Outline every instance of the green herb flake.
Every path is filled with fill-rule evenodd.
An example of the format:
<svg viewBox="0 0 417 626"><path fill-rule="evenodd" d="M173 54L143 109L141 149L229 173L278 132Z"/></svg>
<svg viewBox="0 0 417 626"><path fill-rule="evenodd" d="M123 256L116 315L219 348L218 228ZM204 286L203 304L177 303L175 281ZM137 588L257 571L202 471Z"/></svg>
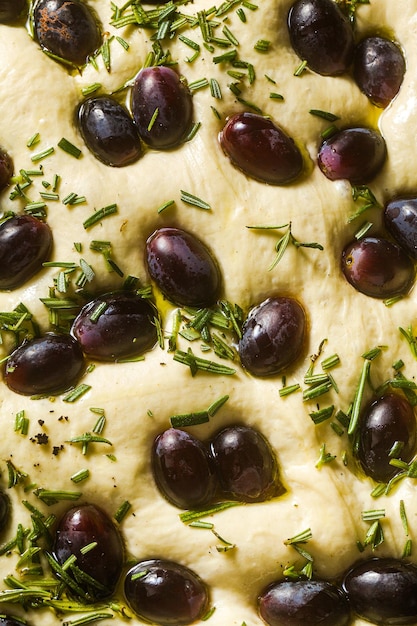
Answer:
<svg viewBox="0 0 417 626"><path fill-rule="evenodd" d="M336 121L341 118L336 115L329 112L324 111L316 109L310 109L309 113L312 115L319 117L327 121L332 122Z"/></svg>
<svg viewBox="0 0 417 626"><path fill-rule="evenodd" d="M83 226L86 230L99 223L105 218L115 214L118 212L117 204L112 204L102 208L96 212L86 220L84 221Z"/></svg>
<svg viewBox="0 0 417 626"><path fill-rule="evenodd" d="M124 501L119 507L116 511L114 515L115 520L119 523L121 523L126 516L130 510L132 505L129 501Z"/></svg>
<svg viewBox="0 0 417 626"><path fill-rule="evenodd" d="M70 477L71 481L77 484L77 483L82 482L88 478L89 478L90 474L89 470L87 469L82 469L77 472Z"/></svg>
<svg viewBox="0 0 417 626"><path fill-rule="evenodd" d="M91 386L84 383L82 383L72 390L65 396L64 395L63 401L69 403L73 403L75 402L84 395L91 389Z"/></svg>
<svg viewBox="0 0 417 626"><path fill-rule="evenodd" d="M58 147L62 148L61 149L75 158L78 159L82 156L82 151L68 140L67 139L63 137L58 143Z"/></svg>
<svg viewBox="0 0 417 626"><path fill-rule="evenodd" d="M32 156L31 159L32 162L35 163L48 157L54 153L55 151L54 147L51 146L43 151Z"/></svg>
<svg viewBox="0 0 417 626"><path fill-rule="evenodd" d="M208 203L194 195L186 191L182 190L181 191L181 200L187 204L206 210L211 210L211 206Z"/></svg>

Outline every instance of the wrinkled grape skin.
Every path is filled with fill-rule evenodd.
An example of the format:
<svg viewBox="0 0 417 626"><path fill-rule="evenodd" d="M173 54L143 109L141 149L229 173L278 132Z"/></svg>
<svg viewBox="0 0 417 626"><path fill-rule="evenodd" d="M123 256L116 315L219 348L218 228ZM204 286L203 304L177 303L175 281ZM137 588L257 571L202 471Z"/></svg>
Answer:
<svg viewBox="0 0 417 626"><path fill-rule="evenodd" d="M36 36L42 48L56 56L76 65L84 65L88 59L101 45L101 38L100 26L96 17L88 5L78 0L39 0L35 7L34 16L34 21Z"/></svg>
<svg viewBox="0 0 417 626"><path fill-rule="evenodd" d="M353 70L354 79L361 90L375 106L386 108L397 94L402 83L406 69L404 57L399 47L394 42L382 37L375 36L366 38L359 43L355 50Z"/></svg>
<svg viewBox="0 0 417 626"><path fill-rule="evenodd" d="M0 148L0 191L4 189L8 185L13 174L14 167L12 159L8 153L4 149Z"/></svg>
<svg viewBox="0 0 417 626"><path fill-rule="evenodd" d="M52 394L61 392L69 388L76 383L84 370L85 366L83 353L77 341L68 335L62 335L50 333L44 336L27 341L17 348L10 356L6 364L5 375L5 381L10 389L23 395Z"/></svg>
<svg viewBox="0 0 417 626"><path fill-rule="evenodd" d="M402 442L404 445L401 450L399 458L408 463L414 456L416 445L416 418L412 407L405 397L391 393L376 399L367 406L361 418L359 429L359 438L358 457L365 474L380 482L387 482L400 470L389 464L390 458L389 454L395 442Z"/></svg>
<svg viewBox="0 0 417 626"><path fill-rule="evenodd" d="M388 203L384 210L384 217L385 225L387 229L401 247L415 260L417 260L417 198L398 198Z"/></svg>
<svg viewBox="0 0 417 626"><path fill-rule="evenodd" d="M392 558L384 559L369 559L354 566L347 574L344 579L343 586L347 593L353 610L357 615L375 624L383 626L414 624L417 620L417 569L414 565Z"/></svg>
<svg viewBox="0 0 417 626"><path fill-rule="evenodd" d="M141 142L135 125L127 110L113 98L105 96L88 99L80 105L78 112L78 119L80 131L87 146L94 156L108 166L123 167L132 163L139 159L142 154Z"/></svg>
<svg viewBox="0 0 417 626"><path fill-rule="evenodd" d="M306 316L303 308L297 300L287 297L275 297L266 300L251 310L243 326L242 337L239 342L238 350L242 364L252 375L260 377L274 375L291 365L300 355L302 351L306 332Z"/></svg>
<svg viewBox="0 0 417 626"><path fill-rule="evenodd" d="M259 597L258 602L260 615L268 626L347 626L350 621L350 610L348 601L342 590L334 585L325 581L309 580L300 580L296 581L281 581L273 583L264 590Z"/></svg>
<svg viewBox="0 0 417 626"><path fill-rule="evenodd" d="M346 72L353 58L354 44L353 32L349 21L332 0L297 0L290 9L288 17L288 26L291 44L293 48L302 61L306 61L309 68L315 72L324 75L338 75Z"/></svg>
<svg viewBox="0 0 417 626"><path fill-rule="evenodd" d="M131 292L120 291L108 293L94 299L84 306L73 323L71 333L79 342L85 354L91 358L99 360L112 361L139 355L153 348L157 340L157 334L154 319L157 314L157 310L150 302ZM103 304L107 305L96 321L91 321L91 315Z"/></svg>
<svg viewBox="0 0 417 626"><path fill-rule="evenodd" d="M221 282L221 275L216 261L207 247L194 235L178 228L167 227L156 230L148 239L146 243L146 260L149 273L165 297L176 305L196 307L209 307L215 304L220 294Z"/></svg>
<svg viewBox="0 0 417 626"><path fill-rule="evenodd" d="M157 486L165 497L176 506L183 509L191 509L203 506L209 502L213 497L215 489L215 480L212 465L207 450L200 441L187 432L174 428L170 428L159 435L155 440L152 453L152 462L153 472Z"/></svg>
<svg viewBox="0 0 417 626"><path fill-rule="evenodd" d="M377 237L365 237L349 244L342 252L342 270L347 280L357 291L374 298L390 298L407 293L411 287L414 279L414 267L411 261L404 251L396 244L383 238Z"/></svg>
<svg viewBox="0 0 417 626"><path fill-rule="evenodd" d="M185 626L194 622L206 612L208 603L208 595L206 587L200 578L191 570L175 562L159 559L153 559L137 563L127 574L124 587L126 599L132 610L142 619L148 620L161 626ZM132 580L132 577L145 571L147 573Z"/></svg>
<svg viewBox="0 0 417 626"><path fill-rule="evenodd" d="M12 290L22 285L42 269L42 264L48 259L52 245L52 233L50 227L45 223L29 215L16 215L0 224L0 290Z"/></svg>
<svg viewBox="0 0 417 626"><path fill-rule="evenodd" d="M61 519L57 527L54 539L53 550L54 556L61 565L73 554L77 557L76 564L82 571L90 576L104 588L93 591L82 588L96 598L104 598L109 596L113 593L121 574L124 561L124 547L119 531L105 512L94 504L83 504L69 509ZM83 555L80 550L93 542L97 542L97 546Z"/></svg>
<svg viewBox="0 0 417 626"><path fill-rule="evenodd" d="M303 158L298 148L292 139L280 128L271 121L260 115L245 112L233 115L227 121L219 136L219 142L224 152L235 166L248 176L262 182L274 185L284 185L296 179L300 174L303 168Z"/></svg>
<svg viewBox="0 0 417 626"><path fill-rule="evenodd" d="M243 426L230 426L220 431L211 442L210 448L222 489L227 496L245 502L263 502L277 493L277 482L278 470L276 460L270 445L263 435L251 427Z"/></svg>
<svg viewBox="0 0 417 626"><path fill-rule="evenodd" d="M132 92L132 113L140 135L145 143L156 150L164 150L174 148L182 142L191 125L193 112L192 99L191 94L176 72L169 67L159 66L153 66L140 71L135 80ZM152 119L156 110L159 110L155 122L151 124Z"/></svg>
<svg viewBox="0 0 417 626"><path fill-rule="evenodd" d="M322 143L318 155L318 164L320 169L327 178L333 181L347 179L352 185L363 185L372 180L380 171L386 161L386 146L383 137L376 131L366 128L357 127L345 129L337 132Z"/></svg>
<svg viewBox="0 0 417 626"><path fill-rule="evenodd" d="M26 3L26 0L0 0L0 23L7 23L16 20L21 14Z"/></svg>

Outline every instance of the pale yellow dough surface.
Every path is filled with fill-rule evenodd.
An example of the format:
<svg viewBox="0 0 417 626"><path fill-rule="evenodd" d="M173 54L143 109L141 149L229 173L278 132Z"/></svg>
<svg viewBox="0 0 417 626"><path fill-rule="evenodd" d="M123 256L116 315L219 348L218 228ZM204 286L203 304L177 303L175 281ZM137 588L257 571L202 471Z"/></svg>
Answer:
<svg viewBox="0 0 417 626"><path fill-rule="evenodd" d="M195 138L172 152L147 152L136 164L122 169L106 167L89 153L74 122L74 110L83 97L80 89L98 81L104 94L115 90L133 77L142 66L151 47L149 33L131 28L116 30L109 25L111 13L109 0L91 0L107 31L130 42L128 51L112 40L110 74L101 64L74 75L42 53L23 28L0 26L0 144L12 155L16 169L33 169L32 155L52 145L56 152L42 162L45 180L61 175L60 199L73 192L86 197L86 203L70 208L61 202L48 202L48 221L54 233L53 260L66 261L88 260L97 274L91 288L98 293L122 285L116 274L108 272L101 256L89 250L91 240L111 240L114 260L128 274L147 282L143 259L145 239L159 226L176 225L196 234L209 245L221 265L226 299L247 309L270 295L285 294L301 299L309 319L308 343L302 358L287 375L287 384L300 383L321 341L327 339L322 358L338 353L341 364L332 372L340 389L319 399L320 405L347 409L354 396L363 361L361 354L378 345L387 347L372 367L375 386L392 376L392 364L401 357L406 377L414 378L417 365L398 329L415 322L416 290L390 308L355 291L342 277L339 265L341 250L363 222L346 223L355 208L348 183L328 182L315 163L320 134L328 123L308 113L312 108L340 115L342 125L379 125L389 147L387 164L370 186L381 203L400 193L417 191L414 145L417 128L417 0L373 0L357 10L357 33L389 32L400 43L406 56L407 72L398 98L380 117L349 76L325 78L306 71L300 78L293 75L299 61L289 44L285 19L292 0L260 0L256 11L246 10L246 24L232 10L226 23L239 40L239 58L252 61L256 72L254 85L245 87L241 96L257 105L292 136L302 148L307 165L305 175L288 187L272 187L246 178L227 161L216 140L223 123L213 114L212 106L224 117L244 108L227 87L234 79L225 73L229 66L213 63L212 54L203 48L195 63L186 63L193 50L175 39L167 45L187 81L216 78L222 87L223 100L214 100L208 88L194 92L194 118L202 124ZM338 576L360 557L356 543L363 540L370 524L361 520L361 511L377 508L385 509L384 542L374 554L400 557L407 538L400 517L400 501L404 500L411 539L417 541L417 503L415 482L406 478L390 496L372 499L372 481L356 476L342 461L348 438L337 436L328 423L315 427L308 414L316 409L316 402L303 402L301 392L280 399L281 378L251 379L237 363L234 377L198 373L193 379L188 368L173 361L173 355L156 347L141 363L99 364L83 379L92 389L72 405L61 398L34 400L12 393L0 382L1 445L0 459L4 488L7 484L6 460L10 460L39 487L82 491L81 501L95 502L111 514L127 499L133 507L120 526L128 554L136 559L157 557L174 559L196 571L208 585L214 613L206 623L212 626L261 626L256 606L258 593L291 563L303 563L295 550L283 542L309 527L313 536L305 547L313 555L316 575L330 579ZM208 424L190 429L203 440L226 423L244 422L263 431L276 453L287 495L266 503L236 507L212 517L216 532L237 546L228 552L218 552L219 540L208 530L192 529L180 522L178 510L165 501L154 485L150 467L150 447L155 436L168 426L171 415L204 409L226 393L230 399ZM0 311L9 311L22 301L47 328L49 314L39 298L46 297L58 270L49 267L20 289L0 295ZM289 248L278 266L269 272L278 233L253 232L247 225L283 225L291 221L293 234L301 242L319 242L325 250ZM15 535L17 523L29 524L29 514L19 501L27 499L44 512L61 513L66 503L49 508L20 486L9 490L12 501L12 521L0 540L3 544ZM86 456L67 440L91 430L96 420L92 407L104 408L107 421L103 434L113 446L93 445ZM95 210L117 202L119 212L86 232L82 223ZM56 626L65 620L51 612L25 615L29 625ZM55 146L63 136L82 149L83 155L78 161ZM181 202L182 189L210 203L211 210L201 210ZM0 558L0 579L15 572L16 554ZM14 431L16 413L23 410L30 423L28 437ZM9 199L10 188L1 196L1 210L23 210L24 201ZM182 9L191 15L212 6L211 0L198 0ZM323 443L336 460L317 469L316 465ZM84 467L90 469L90 478L77 486L69 478ZM265 55L253 49L259 38L271 41L271 51ZM37 179L28 192L31 201L38 200L42 186ZM126 621L117 617L102 624L143 624L138 618ZM48 446L31 441L40 431L50 436ZM30 150L25 142L37 131L42 141ZM157 208L172 199L176 204L160 214ZM269 98L271 90L283 94L284 101ZM164 309L166 330L170 329L169 311ZM81 255L75 250L74 242L84 243ZM65 446L56 457L52 452L53 446ZM18 613L20 608L6 605L5 610ZM186 34L198 40L197 29ZM354 619L351 626L365 624Z"/></svg>

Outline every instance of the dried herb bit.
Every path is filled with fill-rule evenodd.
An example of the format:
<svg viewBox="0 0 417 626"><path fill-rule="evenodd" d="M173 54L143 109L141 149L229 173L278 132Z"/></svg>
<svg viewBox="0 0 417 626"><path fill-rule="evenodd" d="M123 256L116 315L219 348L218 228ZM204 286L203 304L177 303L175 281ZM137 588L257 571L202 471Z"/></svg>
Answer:
<svg viewBox="0 0 417 626"><path fill-rule="evenodd" d="M293 245L297 248L303 247L304 248L314 248L322 251L324 249L322 245L318 243L303 243L298 241L292 234L292 224L290 222L286 224L278 226L247 226L248 229L255 230L269 231L270 230L281 230L286 228L285 232L275 244L276 256L274 260L268 269L270 271L275 268L282 258L289 245Z"/></svg>

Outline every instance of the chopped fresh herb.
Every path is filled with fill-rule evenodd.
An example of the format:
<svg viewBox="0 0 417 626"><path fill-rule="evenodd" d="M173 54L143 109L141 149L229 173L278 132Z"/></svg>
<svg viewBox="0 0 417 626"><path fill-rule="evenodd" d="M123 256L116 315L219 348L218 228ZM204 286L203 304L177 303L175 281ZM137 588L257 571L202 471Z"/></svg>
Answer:
<svg viewBox="0 0 417 626"><path fill-rule="evenodd" d="M131 508L132 505L131 505L129 501L124 501L117 510L114 515L115 520L119 523L121 523Z"/></svg>
<svg viewBox="0 0 417 626"><path fill-rule="evenodd" d="M32 156L31 159L32 162L35 163L46 158L54 153L55 151L54 147L51 146L43 151Z"/></svg>
<svg viewBox="0 0 417 626"><path fill-rule="evenodd" d="M321 118L327 121L332 122L337 121L335 120L341 119L336 115L329 112L324 111L316 109L312 109L308 112L313 115Z"/></svg>
<svg viewBox="0 0 417 626"><path fill-rule="evenodd" d="M186 191L182 190L181 191L181 200L187 204L189 204L193 206L195 206L202 209L209 210L211 209L211 206L206 202L202 200L196 196Z"/></svg>
<svg viewBox="0 0 417 626"><path fill-rule="evenodd" d="M91 389L91 386L84 383L78 385L75 389L71 390L68 394L63 397L63 401L68 403L72 403L76 401L85 394Z"/></svg>
<svg viewBox="0 0 417 626"><path fill-rule="evenodd" d="M196 375L198 371L205 371L209 373L223 375L235 375L236 370L215 362L195 356L190 347L187 352L177 350L174 354L174 360L188 366L190 369L192 376Z"/></svg>
<svg viewBox="0 0 417 626"><path fill-rule="evenodd" d="M326 452L326 444L322 444L321 448L320 449L320 455L316 465L317 468L321 468L324 464L326 464L330 463L336 459L336 456Z"/></svg>
<svg viewBox="0 0 417 626"><path fill-rule="evenodd" d="M186 524L200 520L201 518L210 516L216 514L233 507L243 505L243 502L233 501L226 501L215 505L209 508L196 511L187 511L179 515L181 521Z"/></svg>
<svg viewBox="0 0 417 626"><path fill-rule="evenodd" d="M83 482L85 480L90 476L90 473L88 469L82 469L77 472L71 476L71 481L75 483Z"/></svg>
<svg viewBox="0 0 417 626"><path fill-rule="evenodd" d="M59 147L66 152L77 159L82 155L82 151L68 140L67 139L63 137L58 143L58 147Z"/></svg>

